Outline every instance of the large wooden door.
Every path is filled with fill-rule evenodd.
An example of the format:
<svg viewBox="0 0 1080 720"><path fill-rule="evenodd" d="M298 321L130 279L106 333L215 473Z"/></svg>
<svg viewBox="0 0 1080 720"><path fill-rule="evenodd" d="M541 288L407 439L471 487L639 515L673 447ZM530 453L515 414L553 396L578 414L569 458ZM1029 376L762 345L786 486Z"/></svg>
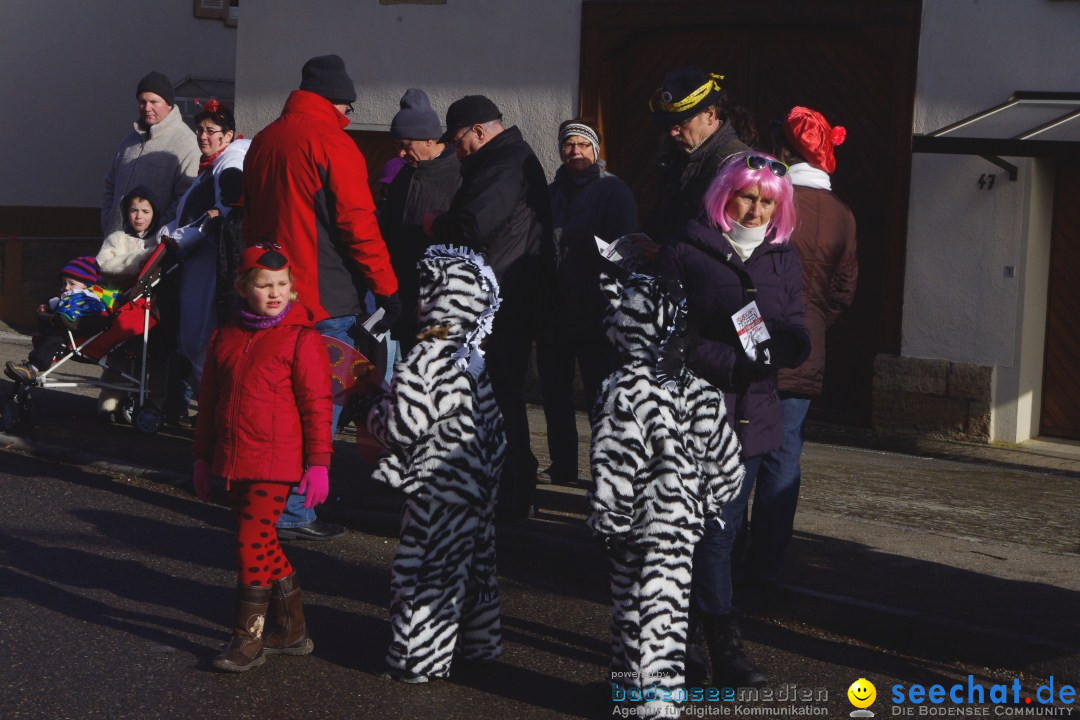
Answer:
<svg viewBox="0 0 1080 720"><path fill-rule="evenodd" d="M662 133L652 122L646 104L668 69L691 64L725 75L723 83L735 100L753 111L766 150L771 120L780 119L792 105L808 105L848 129L848 140L838 151L838 168L833 177L834 191L851 206L858 222L860 277L855 305L830 332L824 393L814 410L818 418L866 425L870 419L873 359L878 352L899 353L910 167L912 121L920 0L661 0L584 0L581 113L599 119L610 169L632 185L644 213L652 206Z"/></svg>
<svg viewBox="0 0 1080 720"><path fill-rule="evenodd" d="M1080 440L1080 330L1080 202L1080 163L1061 163L1056 176L1048 289L1047 320L1041 412L1040 434Z"/></svg>

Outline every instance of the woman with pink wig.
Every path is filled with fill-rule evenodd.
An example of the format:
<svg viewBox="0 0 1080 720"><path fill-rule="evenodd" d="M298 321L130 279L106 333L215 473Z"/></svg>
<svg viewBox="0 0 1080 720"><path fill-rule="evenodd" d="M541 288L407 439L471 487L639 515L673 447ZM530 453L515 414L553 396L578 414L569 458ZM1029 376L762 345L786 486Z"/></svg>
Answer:
<svg viewBox="0 0 1080 720"><path fill-rule="evenodd" d="M680 240L662 248L656 260L658 273L681 282L686 292L691 333L687 345L687 364L694 372L724 391L728 417L740 440L746 473L740 494L722 509L721 522L711 521L695 551L692 590L692 611L703 625L712 663L713 685L735 687L764 685L766 678L746 657L732 599L732 569L740 563L735 538L745 518L748 501L763 454L780 446L782 423L781 406L776 389L778 368L798 366L808 355L810 346L802 297L802 270L798 255L787 242L797 222L792 185L785 165L772 156L750 150L734 154L724 162L705 194L701 218L689 222Z"/></svg>

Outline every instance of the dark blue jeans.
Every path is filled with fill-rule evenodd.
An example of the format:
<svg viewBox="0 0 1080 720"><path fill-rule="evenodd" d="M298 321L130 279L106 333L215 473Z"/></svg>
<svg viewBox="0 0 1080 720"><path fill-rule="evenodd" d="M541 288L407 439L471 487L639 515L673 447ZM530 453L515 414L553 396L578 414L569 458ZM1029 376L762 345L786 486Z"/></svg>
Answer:
<svg viewBox="0 0 1080 720"><path fill-rule="evenodd" d="M804 438L805 422L811 400L804 398L786 398L782 400L783 432L781 447L763 456L757 479L752 513L749 528L748 573L757 579L773 581L778 579L786 548L791 539L801 482L801 470L800 461Z"/></svg>
<svg viewBox="0 0 1080 720"><path fill-rule="evenodd" d="M721 514L722 523L714 519L707 522L703 536L698 542L694 553L691 598L691 607L701 619L718 619L730 615L734 610L732 599L732 581L733 559L736 555L736 538L744 522L748 501L763 457L759 456L745 460L746 474L739 494L725 505Z"/></svg>
<svg viewBox="0 0 1080 720"><path fill-rule="evenodd" d="M292 528L309 525L315 521L317 517L314 509L305 507L306 497L298 492L298 486L294 485L287 500L286 507L277 524L277 528ZM315 325L319 333L341 340L355 347L356 341L357 316L344 316L325 319ZM332 428L336 430L337 424L342 408L335 404L333 410Z"/></svg>

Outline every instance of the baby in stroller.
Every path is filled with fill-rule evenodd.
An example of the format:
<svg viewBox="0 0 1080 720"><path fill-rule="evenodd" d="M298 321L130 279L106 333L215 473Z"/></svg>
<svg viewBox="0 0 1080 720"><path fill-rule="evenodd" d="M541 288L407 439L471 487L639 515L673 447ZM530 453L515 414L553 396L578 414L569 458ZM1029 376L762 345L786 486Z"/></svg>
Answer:
<svg viewBox="0 0 1080 720"><path fill-rule="evenodd" d="M31 384L35 382L39 374L51 366L54 359L64 352L69 330L87 334L98 332L106 326L109 311L117 299L117 292L99 286L101 278L99 265L93 256L79 256L64 265L60 272L61 287L60 294L38 307L39 337L26 362L7 361L5 373L18 383Z"/></svg>

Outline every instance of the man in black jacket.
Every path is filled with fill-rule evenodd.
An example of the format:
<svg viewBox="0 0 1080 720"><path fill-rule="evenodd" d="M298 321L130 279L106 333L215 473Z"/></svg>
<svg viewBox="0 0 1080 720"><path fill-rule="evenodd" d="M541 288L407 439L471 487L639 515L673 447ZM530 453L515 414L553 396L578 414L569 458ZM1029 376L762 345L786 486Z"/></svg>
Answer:
<svg viewBox="0 0 1080 720"><path fill-rule="evenodd" d="M402 314L391 330L391 337L398 342L401 355L405 356L416 343L419 282L417 265L430 241L424 230L424 217L431 213L442 213L447 210L460 184L460 163L452 145L438 141L443 129L426 93L421 89L409 88L400 101L401 108L392 120L390 134L399 143L406 163L390 184L379 217L380 228L388 248L392 265L399 281L399 292L402 302Z"/></svg>
<svg viewBox="0 0 1080 720"><path fill-rule="evenodd" d="M530 448L530 436L522 390L541 308L550 295L554 256L547 182L543 167L516 127L505 128L499 108L485 96L467 96L451 104L446 113L446 131L439 142L452 142L461 161L461 184L447 212L432 223L432 233L438 243L464 245L484 253L500 285L502 305L495 318L493 332L489 338L486 355L495 395L506 425L508 453L499 487L498 514L502 519L523 519L532 513L538 463Z"/></svg>

